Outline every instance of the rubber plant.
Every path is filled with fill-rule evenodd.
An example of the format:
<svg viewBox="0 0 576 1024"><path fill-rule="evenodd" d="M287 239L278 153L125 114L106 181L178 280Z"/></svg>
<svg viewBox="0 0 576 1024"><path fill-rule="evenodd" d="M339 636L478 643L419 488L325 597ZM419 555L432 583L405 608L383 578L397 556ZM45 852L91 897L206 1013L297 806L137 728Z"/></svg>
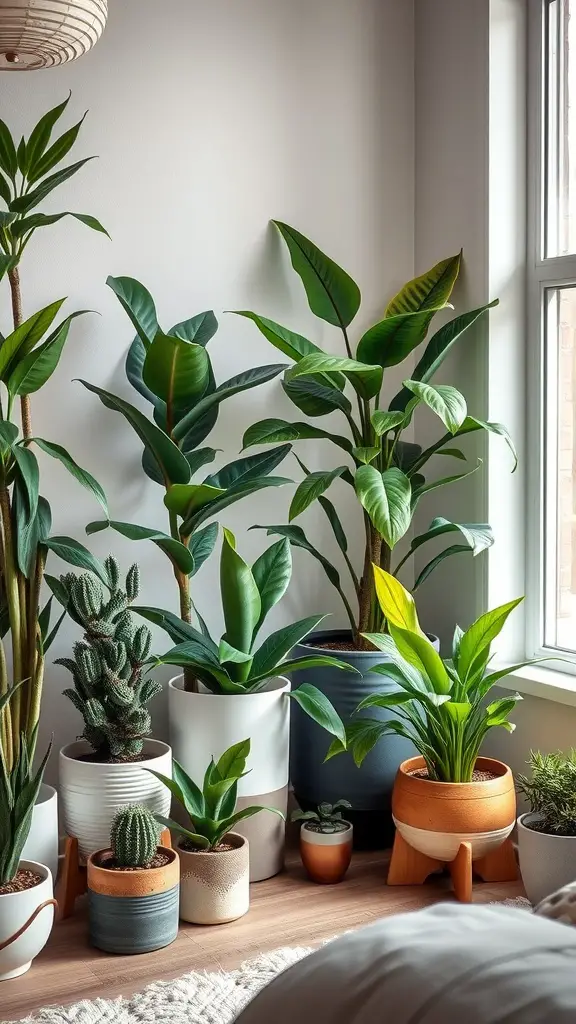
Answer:
<svg viewBox="0 0 576 1024"><path fill-rule="evenodd" d="M76 141L83 119L52 142L52 134L71 97L41 117L28 138L16 143L7 125L0 119L0 198L6 209L0 209L0 279L7 278L11 301L12 329L0 338L0 579L0 696L14 689L13 699L0 716L0 742L8 773L20 757L21 736L25 735L30 758L34 752L41 701L45 654L60 622L50 631L51 598L41 609L40 596L47 554L51 550L73 565L94 571L106 582L105 567L74 539L51 535L51 509L40 493L40 474L35 448L59 461L81 485L88 489L106 511L106 498L99 484L62 446L33 435L30 396L38 391L56 371L73 319L87 311L73 312L53 327L65 299L59 299L24 319L19 267L35 232L69 216L102 233L106 231L93 216L68 212L44 214L39 209L46 198L83 167L90 157L59 168ZM4 644L8 635L11 649L11 673L7 666Z"/></svg>
<svg viewBox="0 0 576 1024"><path fill-rule="evenodd" d="M245 370L217 386L207 346L219 327L213 311L202 312L164 332L159 326L154 301L145 287L133 278L108 278L108 284L117 296L137 332L126 358L126 375L132 387L151 405L149 417L125 400L86 381L81 382L99 397L106 407L123 415L133 428L143 446L142 465L147 476L162 488L167 522L167 532L141 525L109 519L88 524L89 535L110 527L129 540L151 540L169 559L178 589L180 640L195 639L190 627L194 614L190 581L213 550L218 532L217 522L207 522L235 502L263 488L292 482L285 477L270 475L292 448L287 443L258 455L237 459L198 481L193 479L202 467L214 461L218 450L203 444L216 423L222 401L271 380L286 368L286 364L272 364ZM187 686L194 687L193 677L186 673Z"/></svg>
<svg viewBox="0 0 576 1024"><path fill-rule="evenodd" d="M454 439L479 430L501 435L515 452L506 428L502 424L486 422L468 414L465 398L454 386L430 383L451 349L498 300L494 300L444 323L431 338L398 393L386 393L386 371L403 363L424 342L436 314L446 309L461 266L461 253L443 260L404 286L386 305L384 318L366 330L355 344L349 329L360 309L361 293L355 281L309 239L284 222L274 221L291 257L292 266L302 281L312 313L340 331L344 355L329 354L305 337L255 312L240 309L234 312L253 321L270 343L293 361L282 382L283 391L306 420L265 419L252 425L244 434L243 447L318 438L330 441L340 453L340 464L313 473L298 459L305 476L291 499L288 525L267 525L268 533L287 537L293 545L304 549L318 560L343 601L355 645L362 650L370 646L362 634L381 629L382 619L374 588L372 563L396 575L409 557L422 546L443 536L452 542L426 564L414 582L415 591L443 559L462 552L478 554L494 542L488 524L462 524L437 516L424 533L413 537L407 554L392 565L392 551L411 528L416 507L430 491L457 482L477 471L481 464L441 477L433 470L428 479L423 472L439 457L466 462L464 451L454 445ZM314 501L319 501L342 554L356 601L351 604L337 568L310 543L302 527L295 522ZM347 537L335 506L325 493L337 479L354 489L362 510L365 539L362 567L355 567L349 554ZM428 407L441 420L442 434L425 448L404 439L418 407ZM313 423L326 416L340 417L343 432Z"/></svg>

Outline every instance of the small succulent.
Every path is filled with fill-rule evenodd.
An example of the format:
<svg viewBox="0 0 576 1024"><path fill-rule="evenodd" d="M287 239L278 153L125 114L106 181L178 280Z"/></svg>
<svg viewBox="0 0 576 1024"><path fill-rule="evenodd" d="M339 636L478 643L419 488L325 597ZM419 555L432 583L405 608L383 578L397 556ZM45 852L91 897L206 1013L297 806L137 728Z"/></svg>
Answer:
<svg viewBox="0 0 576 1024"><path fill-rule="evenodd" d="M539 752L532 751L528 762L531 772L531 777L520 775L517 782L519 792L526 798L532 811L542 816L539 830L551 835L566 836L576 836L576 750L572 749L568 754L557 752L544 755Z"/></svg>
<svg viewBox="0 0 576 1024"><path fill-rule="evenodd" d="M62 658L56 662L71 671L75 687L63 691L83 717L85 726L83 736L102 760L110 759L124 761L136 758L142 753L144 739L151 734L151 717L146 705L162 690L161 683L144 678L144 666L151 648L151 633L147 626L137 624L129 609L139 592L139 569L134 564L127 573L124 589L119 585L119 569L116 561L111 555L105 562L108 578L108 593L97 578L91 574L75 575L70 573L60 577L61 599L73 619L84 628L84 638L73 646L74 659Z"/></svg>
<svg viewBox="0 0 576 1024"><path fill-rule="evenodd" d="M348 800L340 799L336 803L332 804L325 802L319 804L316 811L303 811L300 809L295 810L291 816L291 821L314 822L316 831L328 834L343 831L343 827L346 823L343 818L342 814L342 810L350 809L352 805Z"/></svg>
<svg viewBox="0 0 576 1024"><path fill-rule="evenodd" d="M110 836L110 843L116 864L121 867L135 867L144 868L149 867L156 853L162 826L158 824L152 811L142 805L128 805L118 811L112 822Z"/></svg>

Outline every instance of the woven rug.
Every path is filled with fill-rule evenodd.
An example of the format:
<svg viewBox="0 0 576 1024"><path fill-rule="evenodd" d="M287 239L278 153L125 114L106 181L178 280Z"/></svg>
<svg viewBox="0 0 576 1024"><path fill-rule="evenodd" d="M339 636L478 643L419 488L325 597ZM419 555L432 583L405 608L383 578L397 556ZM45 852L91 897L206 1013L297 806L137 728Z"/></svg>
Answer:
<svg viewBox="0 0 576 1024"><path fill-rule="evenodd" d="M228 972L213 972L195 971L173 980L155 982L133 996L104 999L84 1000L65 1007L54 1006L42 1009L21 1021L4 1024L161 1024L230 1024L245 1004L278 974L313 951L314 947L286 947L264 954L243 964L236 970ZM531 909L529 901L520 897L496 902L510 906Z"/></svg>

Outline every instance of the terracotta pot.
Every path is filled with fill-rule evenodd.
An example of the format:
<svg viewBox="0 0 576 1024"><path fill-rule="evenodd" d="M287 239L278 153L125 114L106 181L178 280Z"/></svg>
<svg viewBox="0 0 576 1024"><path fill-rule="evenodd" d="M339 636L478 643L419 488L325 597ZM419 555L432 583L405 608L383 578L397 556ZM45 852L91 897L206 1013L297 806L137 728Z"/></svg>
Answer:
<svg viewBox="0 0 576 1024"><path fill-rule="evenodd" d="M230 832L224 839L225 843L232 845L234 849L223 852L189 852L178 847L181 863L181 881L180 918L191 923L210 925L221 924L236 920L246 914L249 908L249 846L247 838Z"/></svg>
<svg viewBox="0 0 576 1024"><path fill-rule="evenodd" d="M347 829L343 831L328 833L317 832L310 829L307 823L302 824L300 832L300 851L303 864L311 880L320 884L333 884L342 881L351 861L353 838L353 825L346 821Z"/></svg>
<svg viewBox="0 0 576 1024"><path fill-rule="evenodd" d="M462 842L471 842L473 860L485 857L500 845L510 834L515 824L516 798L511 770L503 763L492 758L478 757L476 764L477 769L492 772L496 777L486 781L463 783L443 783L413 776L409 773L426 767L423 757L415 757L401 763L396 777L392 799L393 818L397 829L410 847L431 858L447 863L454 860Z"/></svg>
<svg viewBox="0 0 576 1024"><path fill-rule="evenodd" d="M169 855L169 862L161 867L123 871L114 871L101 866L101 860L111 855L111 850L100 850L89 857L87 863L87 879L89 902L89 931L92 944L106 952L130 954L147 952L165 947L175 940L178 931L180 866L178 854L173 850L158 846L158 852Z"/></svg>

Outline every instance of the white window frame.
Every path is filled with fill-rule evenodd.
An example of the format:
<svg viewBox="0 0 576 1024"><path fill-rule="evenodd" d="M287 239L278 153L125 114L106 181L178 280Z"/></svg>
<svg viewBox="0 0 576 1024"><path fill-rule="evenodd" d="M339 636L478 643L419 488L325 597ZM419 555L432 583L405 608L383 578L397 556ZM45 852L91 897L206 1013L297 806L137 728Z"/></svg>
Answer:
<svg viewBox="0 0 576 1024"><path fill-rule="evenodd" d="M546 129L544 76L546 55L544 27L548 0L528 0L528 200L527 223L527 445L526 651L528 657L562 656L566 661L549 664L565 673L576 673L576 653L544 645L546 571L551 585L552 567L544 552L551 550L555 540L545 522L544 506L556 505L557 488L548 485L544 468L547 457L555 448L547 437L545 413L554 397L557 381L547 383L549 364L546 358L546 342L544 305L546 289L576 283L576 254L550 258L544 256L545 234L545 133Z"/></svg>

